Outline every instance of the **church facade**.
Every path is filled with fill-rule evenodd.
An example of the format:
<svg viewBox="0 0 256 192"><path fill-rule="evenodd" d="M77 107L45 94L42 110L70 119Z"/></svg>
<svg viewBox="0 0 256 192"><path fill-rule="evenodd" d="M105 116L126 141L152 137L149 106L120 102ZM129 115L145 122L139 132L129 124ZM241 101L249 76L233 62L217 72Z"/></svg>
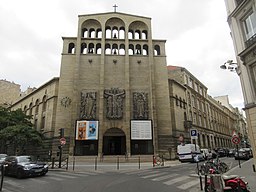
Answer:
<svg viewBox="0 0 256 192"><path fill-rule="evenodd" d="M176 148L179 143L184 141L188 143L192 142L189 134L191 128L196 128L199 133L199 140L195 141L202 147L213 148L231 146L230 138L237 119L234 113L222 107L220 103L212 102L207 95L207 88L184 68L167 67L165 47L166 40L153 40L151 26L151 18L115 12L97 14L79 15L77 37L63 37L63 44L60 73L60 77L55 77L29 94L12 104L11 110L21 108L26 114L34 116L32 122L37 130L43 133L46 138L48 146L42 154L47 154L49 149L50 156L56 156L59 151L59 146L62 146L63 153L70 156L135 155L161 154L168 158L176 157Z"/></svg>
<svg viewBox="0 0 256 192"><path fill-rule="evenodd" d="M58 136L58 130L63 127L65 135L68 139L69 153L75 155L114 155L151 154L161 149L161 143L158 142L162 135L172 135L172 131L170 117L170 109L168 97L168 77L166 69L165 40L152 40L151 22L150 18L131 15L114 12L112 13L96 14L79 16L77 37L63 37L63 47L56 113L55 136ZM93 137L88 136L88 130L93 126L94 133Z"/></svg>

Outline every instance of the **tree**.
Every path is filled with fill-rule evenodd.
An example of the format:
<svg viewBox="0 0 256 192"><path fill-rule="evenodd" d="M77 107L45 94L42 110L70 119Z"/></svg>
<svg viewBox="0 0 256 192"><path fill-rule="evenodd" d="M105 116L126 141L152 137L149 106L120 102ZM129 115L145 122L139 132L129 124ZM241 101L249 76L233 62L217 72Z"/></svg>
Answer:
<svg viewBox="0 0 256 192"><path fill-rule="evenodd" d="M14 147L14 151L15 153L18 148L21 152L25 150L25 146L30 145L37 146L42 144L43 135L39 132L33 128L33 124L31 122L31 116L29 116L24 113L23 113L21 109L18 109L13 111L0 107L0 143L2 147L0 149L2 152L7 150L7 145L10 145Z"/></svg>

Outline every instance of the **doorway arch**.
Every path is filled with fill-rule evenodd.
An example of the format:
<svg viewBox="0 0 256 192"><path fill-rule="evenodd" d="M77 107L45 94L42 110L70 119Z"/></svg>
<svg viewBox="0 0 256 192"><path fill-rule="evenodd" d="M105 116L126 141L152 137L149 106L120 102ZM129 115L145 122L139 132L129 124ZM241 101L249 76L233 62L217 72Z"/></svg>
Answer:
<svg viewBox="0 0 256 192"><path fill-rule="evenodd" d="M103 138L103 154L106 155L125 155L126 151L126 138L125 134L122 129L116 128L110 128L104 133Z"/></svg>

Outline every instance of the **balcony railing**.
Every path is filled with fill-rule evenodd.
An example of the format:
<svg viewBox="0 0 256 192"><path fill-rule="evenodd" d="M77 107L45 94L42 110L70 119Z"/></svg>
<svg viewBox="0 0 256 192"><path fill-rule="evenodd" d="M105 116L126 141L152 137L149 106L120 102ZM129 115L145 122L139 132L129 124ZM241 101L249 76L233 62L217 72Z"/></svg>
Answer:
<svg viewBox="0 0 256 192"><path fill-rule="evenodd" d="M254 45L256 41L256 35L255 33L252 37L245 42L246 48L250 47L253 43Z"/></svg>

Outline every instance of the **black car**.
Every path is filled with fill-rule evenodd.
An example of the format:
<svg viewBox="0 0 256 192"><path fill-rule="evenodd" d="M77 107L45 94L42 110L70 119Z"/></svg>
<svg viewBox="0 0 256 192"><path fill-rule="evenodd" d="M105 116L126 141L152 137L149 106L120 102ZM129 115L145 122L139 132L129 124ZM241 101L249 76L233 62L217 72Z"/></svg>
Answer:
<svg viewBox="0 0 256 192"><path fill-rule="evenodd" d="M250 156L248 152L243 149L239 149L239 151L234 153L236 154L234 155L235 159L236 160L241 159L245 160L249 160L250 158Z"/></svg>
<svg viewBox="0 0 256 192"><path fill-rule="evenodd" d="M8 156L3 163L6 167L5 168L5 175L12 175L17 177L18 178L28 177L35 176L45 175L48 171L48 166L46 163L37 161L38 160L33 160L33 157L31 156Z"/></svg>

